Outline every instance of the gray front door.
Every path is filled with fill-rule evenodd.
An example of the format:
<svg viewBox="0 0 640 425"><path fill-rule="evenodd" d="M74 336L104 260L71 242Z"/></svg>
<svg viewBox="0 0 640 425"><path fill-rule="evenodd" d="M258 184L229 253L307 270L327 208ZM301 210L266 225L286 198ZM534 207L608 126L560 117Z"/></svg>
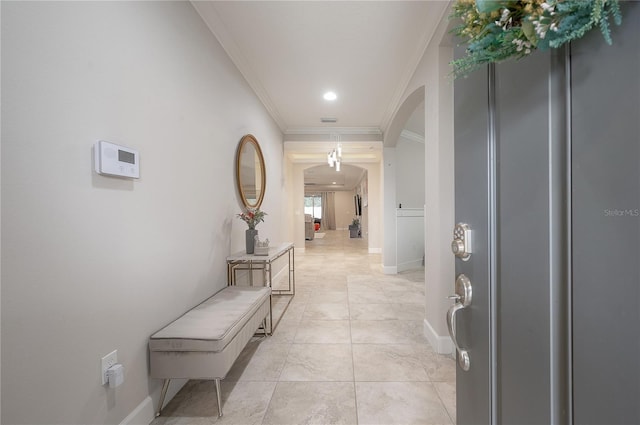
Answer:
<svg viewBox="0 0 640 425"><path fill-rule="evenodd" d="M464 274L472 284L472 302L455 313L457 345L468 355L468 363L460 362L457 371L457 423L462 424L640 424L640 114L640 4L623 3L624 26L613 28L614 46L607 46L596 31L566 49L538 52L525 59L489 66L455 82L455 134L456 222L469 225L473 241L469 258L456 258L456 275Z"/></svg>
<svg viewBox="0 0 640 425"><path fill-rule="evenodd" d="M566 421L567 337L555 320L568 298L566 248L568 242L566 192L567 155L566 108L567 90L564 51L540 53L521 61L489 66L455 82L455 120L456 222L468 225L472 236L472 252L469 258L456 258L456 276L463 274L471 281L473 299L469 306L457 312L456 334L458 345L468 351L469 367L459 362L457 373L457 419L460 424L498 423L536 424Z"/></svg>
<svg viewBox="0 0 640 425"><path fill-rule="evenodd" d="M623 27L615 28L613 45L607 46L595 32L572 45L572 235L573 259L572 263L573 387L574 424L640 424L640 45L640 3L624 3L623 8Z"/></svg>

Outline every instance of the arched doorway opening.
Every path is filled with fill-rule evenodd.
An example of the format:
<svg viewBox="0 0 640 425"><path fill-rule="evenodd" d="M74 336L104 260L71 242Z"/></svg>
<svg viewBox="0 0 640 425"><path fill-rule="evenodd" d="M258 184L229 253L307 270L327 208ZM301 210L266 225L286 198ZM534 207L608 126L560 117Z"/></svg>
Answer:
<svg viewBox="0 0 640 425"><path fill-rule="evenodd" d="M326 218L320 218L320 227L348 230L349 226L357 214L360 221L362 239L369 253L382 254L382 141L342 141L342 157L340 173L327 165L327 154L335 145L334 143L285 141L286 166L284 170L288 196L288 233L297 250L305 249L305 194L323 192L336 192L339 199L336 214L336 221L333 226L327 227ZM356 211L356 194L360 201L358 211ZM321 174L328 174L321 181ZM306 212L314 215L312 210Z"/></svg>
<svg viewBox="0 0 640 425"><path fill-rule="evenodd" d="M347 164L342 165L339 171L327 164L308 167L303 171L304 185L305 240L313 240L315 234L309 233L309 220L312 220L314 232L333 230L346 230L357 220L361 229L365 229L368 216L366 193L368 185L367 178L367 171L361 167ZM366 234L366 230L359 235Z"/></svg>
<svg viewBox="0 0 640 425"><path fill-rule="evenodd" d="M424 87L420 87L411 94L400 107L393 121L385 143L384 155L384 226L383 267L385 274L395 274L406 270L417 269L423 266L425 254L424 246L425 164L425 130Z"/></svg>

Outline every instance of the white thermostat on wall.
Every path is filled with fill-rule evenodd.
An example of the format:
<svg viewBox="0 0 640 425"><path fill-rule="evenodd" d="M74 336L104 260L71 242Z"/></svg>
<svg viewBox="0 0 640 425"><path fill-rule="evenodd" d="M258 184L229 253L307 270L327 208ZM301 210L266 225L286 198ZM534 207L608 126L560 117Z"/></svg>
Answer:
<svg viewBox="0 0 640 425"><path fill-rule="evenodd" d="M140 178L139 162L140 160L138 151L133 149L111 143L103 140L98 140L95 146L95 171L100 174L133 178Z"/></svg>

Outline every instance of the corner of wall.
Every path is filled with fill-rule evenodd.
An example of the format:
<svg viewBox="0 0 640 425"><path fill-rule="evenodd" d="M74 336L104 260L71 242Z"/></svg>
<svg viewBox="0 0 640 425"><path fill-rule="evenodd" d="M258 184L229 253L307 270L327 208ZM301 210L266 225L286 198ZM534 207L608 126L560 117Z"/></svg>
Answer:
<svg viewBox="0 0 640 425"><path fill-rule="evenodd" d="M424 321L424 334L430 344L436 353L445 355L453 353L453 344L451 339L448 335L444 336L438 335L426 318Z"/></svg>
<svg viewBox="0 0 640 425"><path fill-rule="evenodd" d="M386 275L395 275L398 273L397 270L397 266L383 266L383 273Z"/></svg>

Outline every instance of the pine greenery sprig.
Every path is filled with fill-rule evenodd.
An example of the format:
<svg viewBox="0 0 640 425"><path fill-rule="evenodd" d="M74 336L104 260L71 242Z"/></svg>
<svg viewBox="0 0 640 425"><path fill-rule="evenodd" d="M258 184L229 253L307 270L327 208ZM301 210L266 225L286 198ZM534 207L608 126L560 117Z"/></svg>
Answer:
<svg viewBox="0 0 640 425"><path fill-rule="evenodd" d="M570 41L583 37L587 32L595 27L599 27L605 41L611 45L610 18L617 25L621 24L621 14L618 0L525 0L521 1L499 0L456 0L450 19L457 18L463 22L451 31L467 44L466 56L452 61L453 74L455 78L467 75L484 64L525 57L537 49L557 48Z"/></svg>

